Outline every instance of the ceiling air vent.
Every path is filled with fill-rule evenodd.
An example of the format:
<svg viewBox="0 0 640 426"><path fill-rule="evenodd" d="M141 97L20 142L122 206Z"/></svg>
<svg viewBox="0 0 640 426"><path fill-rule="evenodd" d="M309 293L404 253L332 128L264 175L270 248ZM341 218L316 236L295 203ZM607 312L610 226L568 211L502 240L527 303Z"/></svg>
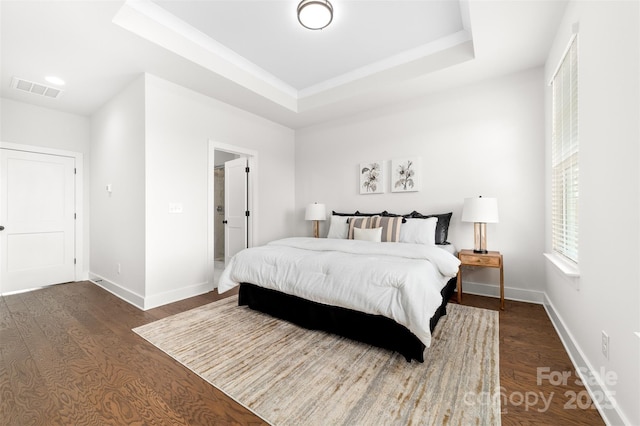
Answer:
<svg viewBox="0 0 640 426"><path fill-rule="evenodd" d="M24 79L13 77L12 80L11 87L24 92L27 92L55 99L62 93L62 90L44 84L32 82Z"/></svg>

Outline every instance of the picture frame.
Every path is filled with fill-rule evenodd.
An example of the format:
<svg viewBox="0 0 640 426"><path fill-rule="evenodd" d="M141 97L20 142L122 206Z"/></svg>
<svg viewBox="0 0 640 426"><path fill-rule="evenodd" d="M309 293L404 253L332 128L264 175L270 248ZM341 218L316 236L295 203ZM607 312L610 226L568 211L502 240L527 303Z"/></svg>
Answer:
<svg viewBox="0 0 640 426"><path fill-rule="evenodd" d="M370 162L360 163L359 168L359 186L360 194L379 194L384 193L384 165L383 161L372 161Z"/></svg>
<svg viewBox="0 0 640 426"><path fill-rule="evenodd" d="M416 192L421 190L422 182L422 166L421 157L407 157L405 158L395 159L391 161L391 192Z"/></svg>

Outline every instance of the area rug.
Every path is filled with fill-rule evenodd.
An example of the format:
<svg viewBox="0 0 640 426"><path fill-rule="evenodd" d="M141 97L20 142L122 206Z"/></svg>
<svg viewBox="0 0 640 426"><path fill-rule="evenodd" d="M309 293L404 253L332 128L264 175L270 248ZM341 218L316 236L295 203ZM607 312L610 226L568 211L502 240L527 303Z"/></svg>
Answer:
<svg viewBox="0 0 640 426"><path fill-rule="evenodd" d="M231 297L136 328L135 332L269 423L275 425L379 424L500 425L500 409L498 312L452 304L447 306L448 314L440 320L433 335L431 347L426 350L424 363L408 362L399 354L320 331L308 330L250 309L237 306L237 297Z"/></svg>

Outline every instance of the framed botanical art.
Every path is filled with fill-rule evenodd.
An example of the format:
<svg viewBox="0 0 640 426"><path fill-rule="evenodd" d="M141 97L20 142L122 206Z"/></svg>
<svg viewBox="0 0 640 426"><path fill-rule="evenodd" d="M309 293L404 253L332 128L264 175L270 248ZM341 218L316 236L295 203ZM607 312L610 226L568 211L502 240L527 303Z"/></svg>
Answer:
<svg viewBox="0 0 640 426"><path fill-rule="evenodd" d="M384 183L383 179L384 175L383 165L383 161L375 161L373 162L361 163L359 169L359 182L360 194L377 194L384 193Z"/></svg>
<svg viewBox="0 0 640 426"><path fill-rule="evenodd" d="M410 158L396 159L391 161L391 192L413 192L421 190L422 177L421 168L421 157L412 157Z"/></svg>

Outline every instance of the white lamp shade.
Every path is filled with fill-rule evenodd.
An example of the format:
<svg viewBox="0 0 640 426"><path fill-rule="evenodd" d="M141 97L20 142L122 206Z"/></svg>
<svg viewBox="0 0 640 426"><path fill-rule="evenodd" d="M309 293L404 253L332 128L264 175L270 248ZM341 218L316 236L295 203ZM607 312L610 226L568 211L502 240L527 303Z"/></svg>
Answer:
<svg viewBox="0 0 640 426"><path fill-rule="evenodd" d="M324 204L313 203L307 206L305 214L305 220L326 220L326 208Z"/></svg>
<svg viewBox="0 0 640 426"><path fill-rule="evenodd" d="M463 207L463 211L461 220L464 222L491 223L496 223L499 221L497 201L497 198L474 197L472 198L465 198Z"/></svg>

